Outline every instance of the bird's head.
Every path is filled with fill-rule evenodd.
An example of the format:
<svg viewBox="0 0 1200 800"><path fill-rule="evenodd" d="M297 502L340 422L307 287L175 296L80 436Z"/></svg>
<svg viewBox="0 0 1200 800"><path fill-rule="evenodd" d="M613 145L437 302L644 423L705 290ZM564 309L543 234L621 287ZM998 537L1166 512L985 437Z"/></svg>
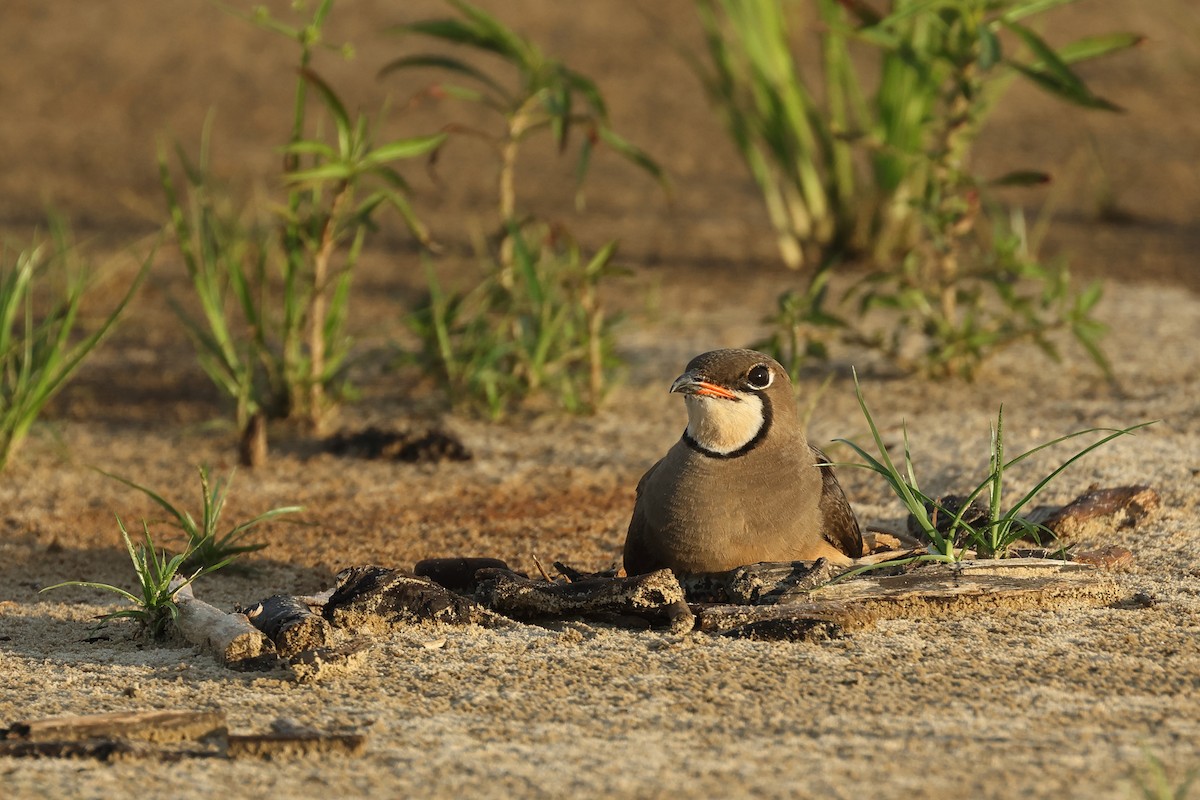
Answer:
<svg viewBox="0 0 1200 800"><path fill-rule="evenodd" d="M692 359L685 371L671 385L670 392L684 394L689 418L685 439L706 454L719 457L734 457L750 451L765 438L774 421L782 415L789 418L794 414L794 401L791 383L786 371L777 361L757 351L738 349L709 351Z"/></svg>

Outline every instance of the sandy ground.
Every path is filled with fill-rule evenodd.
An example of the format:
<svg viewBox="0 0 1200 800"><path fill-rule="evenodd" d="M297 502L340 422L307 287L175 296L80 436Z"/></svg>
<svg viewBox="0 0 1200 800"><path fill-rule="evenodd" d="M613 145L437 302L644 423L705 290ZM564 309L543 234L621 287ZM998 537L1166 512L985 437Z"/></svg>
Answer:
<svg viewBox="0 0 1200 800"><path fill-rule="evenodd" d="M120 624L95 637L91 618L115 607L104 594L73 590L38 595L38 588L72 578L129 584L114 519L159 518L147 500L94 472L96 465L194 504L198 463L226 473L234 461L229 424L162 299L181 288L171 255L165 253L126 323L57 400L0 483L0 724L58 714L163 708L224 709L235 731L261 731L277 720L369 734L365 755L276 762L97 763L0 759L5 797L264 796L457 796L1132 797L1152 755L1175 780L1200 764L1200 408L1200 274L1195 267L1200 201L1200 15L1185 1L1086 3L1054 18L1059 40L1117 27L1144 31L1151 38L1140 52L1088 68L1098 89L1131 109L1123 118L1068 113L1034 93L1013 94L978 155L1008 167L1061 165L1049 250L1071 258L1078 271L1107 281L1101 312L1119 381L1108 385L1068 342L1059 366L1021 347L1002 354L971 385L898 378L862 352L838 351L828 369L806 376L800 394L815 404L811 440L866 439L848 372L853 364L890 442L907 422L924 485L937 492L972 485L985 466L989 424L1003 402L1011 452L1078 429L1161 420L1142 434L1118 440L1069 470L1045 500L1064 502L1092 484L1149 483L1161 493L1164 509L1137 529L1104 531L1088 544L1118 544L1136 552L1135 566L1117 577L1124 594L1148 593L1154 604L898 620L824 644L768 644L576 626L563 630L409 629L382 640L356 672L313 685L229 672L188 645L147 645ZM570 53L607 91L618 128L662 155L677 182L677 203L665 206L653 185L624 166L598 160L587 217L564 212L586 242L619 236L634 274L613 295L629 316L619 338L629 369L603 412L587 420L528 414L496 426L460 413L439 414L431 391L408 373L361 369L362 398L333 421L333 428L446 426L474 452L474 461L436 466L360 461L320 453L305 436L280 428L267 466L238 473L227 513L242 518L281 504L303 503L305 525L264 528L268 548L246 566L206 578L196 591L220 606L324 588L345 564L407 565L430 555L492 555L528 569L534 557L601 569L618 558L637 478L680 434L684 410L665 388L695 352L754 340L774 297L794 279L776 267L756 197L678 57L660 45L663 24L684 42L696 34L684 2L660 3L650 18L617 1L580 6L525 0L500 6L554 52ZM289 52L203 4L77 4L8 0L0 12L1 153L0 229L24 236L48 200L70 214L81 235L112 249L153 231L161 215L153 168L154 137L164 131L193 142L208 107L218 105L217 163L233 178L267 173L286 116ZM354 308L363 351L402 336L401 311L419 288L415 258L401 233L387 229L367 259ZM488 178L482 155L465 146L442 167L444 187L418 185L432 224L452 245L487 214ZM396 50L373 30L438 7L362 1L341 25L371 66ZM864 523L896 527L903 516L881 483L858 471L842 471L846 491ZM569 166L530 163L525 185L531 205L557 210L569 196ZM1095 205L1105 179L1128 218L1120 224L1098 220ZM1010 486L1021 492L1054 466L1056 453L1013 471ZM132 267L112 264L112 294ZM329 75L350 76L355 68L329 62Z"/></svg>

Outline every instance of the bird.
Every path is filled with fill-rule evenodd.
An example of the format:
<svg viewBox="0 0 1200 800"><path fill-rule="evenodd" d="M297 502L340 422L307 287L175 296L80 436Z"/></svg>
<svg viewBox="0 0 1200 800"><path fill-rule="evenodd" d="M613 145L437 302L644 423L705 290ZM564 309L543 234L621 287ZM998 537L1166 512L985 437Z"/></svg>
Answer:
<svg viewBox="0 0 1200 800"><path fill-rule="evenodd" d="M669 392L683 394L689 423L680 439L641 478L623 550L625 574L636 575L667 568L680 575L720 572L755 563L825 559L839 565L848 565L864 554L860 526L824 454L807 442L789 374L774 358L750 349L719 349L696 356L670 386Z"/></svg>

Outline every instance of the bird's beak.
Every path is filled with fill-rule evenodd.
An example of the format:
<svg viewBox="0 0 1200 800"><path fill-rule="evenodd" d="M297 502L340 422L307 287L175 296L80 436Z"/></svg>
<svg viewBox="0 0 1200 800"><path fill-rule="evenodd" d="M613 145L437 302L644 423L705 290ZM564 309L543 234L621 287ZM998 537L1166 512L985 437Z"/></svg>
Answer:
<svg viewBox="0 0 1200 800"><path fill-rule="evenodd" d="M725 388L707 381L700 375L693 372L685 372L676 379L672 384L669 391L673 393L680 393L691 395L714 397L726 399L737 399L737 396Z"/></svg>

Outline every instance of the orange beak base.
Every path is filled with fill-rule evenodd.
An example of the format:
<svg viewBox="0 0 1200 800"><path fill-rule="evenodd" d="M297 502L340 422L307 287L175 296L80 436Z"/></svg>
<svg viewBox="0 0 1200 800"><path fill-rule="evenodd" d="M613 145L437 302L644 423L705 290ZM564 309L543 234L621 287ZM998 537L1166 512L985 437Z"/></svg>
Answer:
<svg viewBox="0 0 1200 800"><path fill-rule="evenodd" d="M737 396L727 389L691 374L686 373L678 378L671 386L670 391L693 395L735 400Z"/></svg>

